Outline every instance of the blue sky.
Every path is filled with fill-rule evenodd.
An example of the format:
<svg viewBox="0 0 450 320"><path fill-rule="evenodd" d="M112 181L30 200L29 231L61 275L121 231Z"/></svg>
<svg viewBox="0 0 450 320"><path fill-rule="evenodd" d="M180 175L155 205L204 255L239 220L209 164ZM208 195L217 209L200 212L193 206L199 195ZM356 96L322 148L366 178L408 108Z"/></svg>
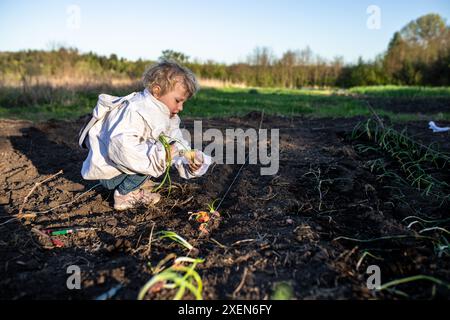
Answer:
<svg viewBox="0 0 450 320"><path fill-rule="evenodd" d="M212 59L216 61L228 63L244 61L256 46L269 46L278 56L288 49L301 49L309 45L313 51L328 59L342 55L347 62L354 62L360 56L366 59L372 59L378 54L385 50L392 35L410 21L430 12L441 14L450 24L450 1L446 0L325 0L321 1L293 0L238 0L221 1L191 0L148 1L132 0L122 1L114 0L80 1L72 0L0 0L0 51L14 51L24 49L50 49L52 43L61 43L76 47L83 52L91 51L107 55L113 53L129 59L157 59L163 49L173 49L202 60ZM380 29L369 29L366 24L370 15L366 11L371 4L380 7Z"/></svg>

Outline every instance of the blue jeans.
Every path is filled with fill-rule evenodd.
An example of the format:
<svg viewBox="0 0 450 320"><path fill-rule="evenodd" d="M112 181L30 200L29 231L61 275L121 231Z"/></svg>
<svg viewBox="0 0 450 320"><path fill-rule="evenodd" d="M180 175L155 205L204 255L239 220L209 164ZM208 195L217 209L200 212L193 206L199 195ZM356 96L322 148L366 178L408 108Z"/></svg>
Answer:
<svg viewBox="0 0 450 320"><path fill-rule="evenodd" d="M138 174L129 175L124 173L111 179L105 180L101 180L99 181L103 186L109 190L117 189L120 194L124 195L139 188L148 178L150 176Z"/></svg>

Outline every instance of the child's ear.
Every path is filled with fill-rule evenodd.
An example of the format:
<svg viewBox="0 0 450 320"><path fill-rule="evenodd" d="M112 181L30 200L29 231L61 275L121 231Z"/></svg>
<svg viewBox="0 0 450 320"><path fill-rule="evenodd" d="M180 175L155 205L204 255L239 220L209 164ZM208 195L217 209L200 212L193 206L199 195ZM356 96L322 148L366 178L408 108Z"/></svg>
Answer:
<svg viewBox="0 0 450 320"><path fill-rule="evenodd" d="M156 85L154 87L153 86L151 91L153 96L155 96L157 98L161 97L160 96L161 89L160 86Z"/></svg>

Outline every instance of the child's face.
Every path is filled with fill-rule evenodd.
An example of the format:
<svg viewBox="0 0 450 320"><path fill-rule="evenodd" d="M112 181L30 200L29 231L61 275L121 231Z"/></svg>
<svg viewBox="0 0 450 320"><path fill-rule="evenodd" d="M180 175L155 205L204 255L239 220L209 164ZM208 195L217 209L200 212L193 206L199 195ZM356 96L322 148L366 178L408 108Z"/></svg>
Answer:
<svg viewBox="0 0 450 320"><path fill-rule="evenodd" d="M156 99L157 99L166 105L170 112L170 116L171 118L183 110L183 104L187 99L188 95L184 87L180 82L176 82L173 90L161 96L159 93L158 87L156 87L153 93Z"/></svg>

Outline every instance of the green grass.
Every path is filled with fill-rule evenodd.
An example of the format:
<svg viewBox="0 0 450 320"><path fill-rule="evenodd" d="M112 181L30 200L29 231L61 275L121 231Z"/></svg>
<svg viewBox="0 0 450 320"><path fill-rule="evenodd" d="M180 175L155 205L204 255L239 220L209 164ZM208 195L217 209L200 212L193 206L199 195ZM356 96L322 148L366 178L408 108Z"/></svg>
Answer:
<svg viewBox="0 0 450 320"><path fill-rule="evenodd" d="M450 87L430 87L408 86L400 86L389 85L385 86L367 86L355 87L348 90L351 93L361 94L366 95L371 97L392 98L409 98L432 97L450 97Z"/></svg>
<svg viewBox="0 0 450 320"><path fill-rule="evenodd" d="M259 111L264 110L266 114L271 115L296 116L301 115L313 118L329 117L334 118L351 117L361 115L371 114L363 101L347 95L335 94L334 90L304 90L265 88L246 89L238 88L225 88L221 89L203 88L195 97L186 102L181 117L209 118L217 117L241 116L253 111ZM119 96L127 94L134 90L128 88L83 88L75 90L61 89L40 89L35 93L29 93L30 97L24 96L19 89L10 89L0 88L0 118L25 119L35 121L44 121L50 119L63 119L67 120L76 119L91 112L96 103L98 94L104 92ZM350 93L362 93L375 97L413 97L420 96L432 98L445 96L450 98L450 88L427 88L386 86L384 87L358 87L350 89ZM383 116L387 116L397 122L417 120L450 120L450 113L427 114L423 113L395 113L379 109L378 113Z"/></svg>
<svg viewBox="0 0 450 320"><path fill-rule="evenodd" d="M184 115L194 117L223 117L244 115L251 111L257 111L264 110L266 114L289 116L295 116L302 115L313 118L321 118L325 117L336 118L343 118L371 114L364 101L343 95L338 95L329 90L298 90L276 89L256 89L258 93L252 93L254 89L242 89L229 88L225 89L204 89L198 93L196 97L186 103L185 108ZM450 113L444 113L431 114L423 113L396 113L380 109L376 109L377 113L382 116L387 116L396 122L401 122L417 120L450 120Z"/></svg>
<svg viewBox="0 0 450 320"><path fill-rule="evenodd" d="M63 106L56 104L43 105L39 105L31 107L24 107L8 108L0 107L0 118L15 119L24 119L34 121L36 122L49 120L50 119L67 120L76 119L91 112L93 107L93 103L85 104L80 103L72 105Z"/></svg>
<svg viewBox="0 0 450 320"><path fill-rule="evenodd" d="M271 298L273 300L291 300L294 295L294 291L291 284L287 282L279 282L275 283L273 292Z"/></svg>
<svg viewBox="0 0 450 320"><path fill-rule="evenodd" d="M46 86L36 86L24 93L21 88L10 88L0 87L0 118L17 119L23 119L35 121L45 121L51 119L67 120L76 119L83 115L90 114L95 106L100 93L107 93L119 96L125 95L133 91L132 87L107 88L100 86L88 86L84 87L67 89L63 88L53 88Z"/></svg>

